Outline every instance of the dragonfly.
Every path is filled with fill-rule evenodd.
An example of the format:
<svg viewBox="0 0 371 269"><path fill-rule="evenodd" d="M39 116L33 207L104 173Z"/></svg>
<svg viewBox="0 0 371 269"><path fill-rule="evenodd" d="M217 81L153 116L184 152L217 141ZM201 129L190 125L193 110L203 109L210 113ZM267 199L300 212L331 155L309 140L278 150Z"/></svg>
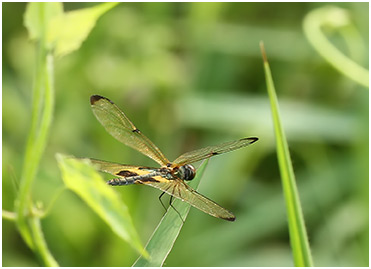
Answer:
<svg viewBox="0 0 371 269"><path fill-rule="evenodd" d="M165 193L182 201L188 203L192 206L214 217L230 221L236 220L234 214L196 191L185 182L193 179L196 174L196 170L192 163L247 146L257 141L258 137L250 137L228 142L213 146L210 146L182 154L171 163L153 142L145 136L113 102L107 98L97 95L91 95L90 100L93 113L109 134L122 143L136 150L157 162L161 167L157 168L142 166L128 165L116 163L93 159L89 160L102 172L108 173L116 177L106 182L108 185L117 186L136 184L147 185L158 189L163 192L160 197Z"/></svg>

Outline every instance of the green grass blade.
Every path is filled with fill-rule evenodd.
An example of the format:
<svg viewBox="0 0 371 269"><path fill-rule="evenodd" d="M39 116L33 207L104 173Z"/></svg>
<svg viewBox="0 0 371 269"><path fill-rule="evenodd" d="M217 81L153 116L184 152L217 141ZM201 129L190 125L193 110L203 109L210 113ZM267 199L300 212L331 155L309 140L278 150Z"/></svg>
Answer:
<svg viewBox="0 0 371 269"><path fill-rule="evenodd" d="M298 192L287 142L284 131L282 127L279 113L278 102L272 77L268 62L266 56L263 44L261 42L261 46L264 62L264 67L269 98L272 112L277 148L277 154L281 176L284 195L286 204L290 238L294 261L295 266L313 266L312 258L308 240Z"/></svg>
<svg viewBox="0 0 371 269"><path fill-rule="evenodd" d="M183 219L185 221L191 206L188 204L177 199L173 201L173 205L178 211L182 218L181 220L178 214L173 208L169 207L166 213L161 220L159 224L146 245L146 249L151 257L147 260L141 255L133 265L135 267L157 267L162 266L171 250L178 236L183 225L184 224L182 220ZM197 189L201 178L207 165L208 161L207 159L200 167L197 171L196 177L193 179L189 185L194 188Z"/></svg>
<svg viewBox="0 0 371 269"><path fill-rule="evenodd" d="M113 189L105 183L103 179L90 164L89 160L79 160L66 157L60 154L57 154L57 158L64 182L66 186L82 198L111 228L117 235L126 241L144 257L149 257L142 245L129 213L128 209Z"/></svg>

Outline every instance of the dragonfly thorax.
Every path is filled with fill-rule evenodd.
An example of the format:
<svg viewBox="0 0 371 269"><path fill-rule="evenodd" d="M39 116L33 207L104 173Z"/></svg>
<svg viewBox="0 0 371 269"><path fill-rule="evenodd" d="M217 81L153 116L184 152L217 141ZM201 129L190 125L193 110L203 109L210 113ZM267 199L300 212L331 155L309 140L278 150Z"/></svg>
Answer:
<svg viewBox="0 0 371 269"><path fill-rule="evenodd" d="M188 164L187 164L186 165L179 167L178 173L180 178L187 181L191 180L195 177L196 171L196 170L192 165Z"/></svg>

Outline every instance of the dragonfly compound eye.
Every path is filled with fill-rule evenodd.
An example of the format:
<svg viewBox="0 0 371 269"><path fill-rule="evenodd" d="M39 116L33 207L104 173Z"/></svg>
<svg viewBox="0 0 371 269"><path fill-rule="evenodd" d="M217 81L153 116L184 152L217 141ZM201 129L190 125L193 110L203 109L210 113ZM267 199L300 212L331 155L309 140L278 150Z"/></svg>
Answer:
<svg viewBox="0 0 371 269"><path fill-rule="evenodd" d="M179 175L181 179L186 180L192 180L195 176L196 172L195 168L191 165L190 164L186 164L186 165L180 167L179 170Z"/></svg>

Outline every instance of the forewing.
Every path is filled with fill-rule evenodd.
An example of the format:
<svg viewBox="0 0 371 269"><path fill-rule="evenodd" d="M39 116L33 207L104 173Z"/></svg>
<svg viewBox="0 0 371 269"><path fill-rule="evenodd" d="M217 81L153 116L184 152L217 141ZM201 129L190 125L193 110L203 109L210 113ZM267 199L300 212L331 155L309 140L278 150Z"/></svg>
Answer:
<svg viewBox="0 0 371 269"><path fill-rule="evenodd" d="M119 141L124 144L131 147L145 155L151 158L158 163L163 166L169 163L167 159L163 154L146 136L142 134L140 130L136 128L133 124L127 117L113 102L106 98L98 95L93 95L90 99L91 104L93 112L98 120L111 135Z"/></svg>
<svg viewBox="0 0 371 269"><path fill-rule="evenodd" d="M202 195L182 181L183 180L174 179L160 182L152 181L142 182L144 181L139 180L135 183L140 183L151 186L155 188L159 189L183 201L188 203L194 207L212 216L230 221L235 221L235 216L231 212L209 199ZM153 177L157 180L160 179L157 177Z"/></svg>
<svg viewBox="0 0 371 269"><path fill-rule="evenodd" d="M233 141L228 142L213 146L209 146L204 148L188 152L183 154L176 159L173 163L181 166L185 164L191 163L205 159L220 154L235 150L249 145L253 143L259 139L255 137L251 137L249 138L244 138L239 140Z"/></svg>

